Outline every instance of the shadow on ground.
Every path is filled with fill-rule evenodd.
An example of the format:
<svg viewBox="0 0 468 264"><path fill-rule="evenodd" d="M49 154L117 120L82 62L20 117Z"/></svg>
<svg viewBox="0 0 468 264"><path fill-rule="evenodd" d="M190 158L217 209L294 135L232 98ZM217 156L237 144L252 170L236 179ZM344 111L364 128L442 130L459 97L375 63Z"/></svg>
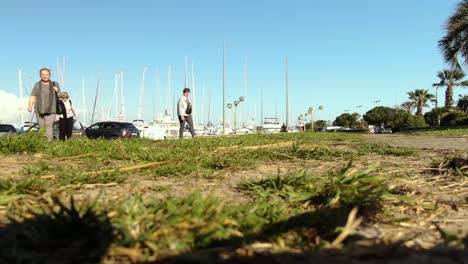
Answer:
<svg viewBox="0 0 468 264"><path fill-rule="evenodd" d="M357 235L350 236L342 249L317 249L312 249L307 249L290 253L274 253L265 251L261 252L249 249L249 243L272 240L280 235L293 230L298 231L308 237L302 237L313 241L317 237L331 241L337 236L336 229L345 225L351 208L336 208L324 207L315 211L294 216L284 221L267 226L257 233L248 235L240 239L236 238L216 242L204 249L196 249L185 254L170 257L154 262L158 264L206 264L213 263L228 264L241 263L278 264L289 263L293 264L312 263L364 263L368 264L379 263L445 263L449 264L456 263L468 263L468 251L452 248L445 245L440 245L428 250L423 250L408 248L402 245L404 241L389 244L376 241L368 241L364 247L358 243L366 239ZM377 208L367 208L364 217L370 217ZM465 241L465 248L467 248L468 241Z"/></svg>
<svg viewBox="0 0 468 264"><path fill-rule="evenodd" d="M72 201L70 208L58 202L57 203L59 208L45 208L50 212L46 214L34 214L30 217L20 222L12 219L9 224L0 228L0 263L99 263L102 258L106 255L112 241L112 226L108 219L103 215L98 215L90 208L80 212L75 208Z"/></svg>

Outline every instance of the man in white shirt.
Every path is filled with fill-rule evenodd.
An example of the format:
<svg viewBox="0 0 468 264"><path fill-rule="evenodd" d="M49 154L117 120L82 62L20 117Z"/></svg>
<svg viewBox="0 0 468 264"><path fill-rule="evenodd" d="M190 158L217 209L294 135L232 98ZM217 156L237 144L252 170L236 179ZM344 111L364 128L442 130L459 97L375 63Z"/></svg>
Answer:
<svg viewBox="0 0 468 264"><path fill-rule="evenodd" d="M178 118L180 123L179 136L181 138L183 138L183 134L185 129L187 122L189 126L189 130L193 138L195 135L192 116L191 117L192 109L192 105L189 99L190 89L188 88L184 88L183 93L183 95L179 98L178 103Z"/></svg>

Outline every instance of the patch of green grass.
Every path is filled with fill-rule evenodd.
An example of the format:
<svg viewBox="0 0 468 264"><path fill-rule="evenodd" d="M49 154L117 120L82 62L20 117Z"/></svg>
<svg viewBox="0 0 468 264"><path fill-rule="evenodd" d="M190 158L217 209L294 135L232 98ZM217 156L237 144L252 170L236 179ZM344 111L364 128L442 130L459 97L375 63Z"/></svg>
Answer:
<svg viewBox="0 0 468 264"><path fill-rule="evenodd" d="M43 130L38 133L24 133L19 135L9 136L0 137L0 154L4 154L33 153L39 152L43 150L47 147L47 142L45 139Z"/></svg>
<svg viewBox="0 0 468 264"><path fill-rule="evenodd" d="M326 177L302 173L301 175L283 176L278 176L274 178L269 178L255 182L247 182L240 184L237 189L253 196L267 198L272 196L276 196L286 200L291 203L302 203L325 204L352 207L356 206L363 207L373 205L379 202L387 188L385 183L387 179L383 176L371 174L375 169L373 167L363 171L352 171L350 165L337 173L332 173Z"/></svg>
<svg viewBox="0 0 468 264"><path fill-rule="evenodd" d="M400 156L412 156L417 154L417 150L415 148L409 147L394 147L384 143L366 143L365 142L357 144L357 148L360 154L365 155L370 154L368 153L373 153L381 155Z"/></svg>
<svg viewBox="0 0 468 264"><path fill-rule="evenodd" d="M238 186L238 190L249 195L250 199L240 204L196 193L181 197L168 197L161 199L146 197L142 194L131 194L116 200L84 203L78 207L64 205L57 200L55 205L34 214L34 218L44 219L34 223L24 218L25 228L31 228L30 235L45 241L45 245L51 246L49 237L54 238L58 234L65 236L70 231L70 239L76 239L79 246L85 237L79 236L72 230L67 230L72 224L85 228L92 219L88 219L87 215L99 220L96 224L98 228L105 219L100 216L108 215L113 229L112 246L137 250L140 254L139 261L150 260L156 255L161 256L184 252L194 249L212 247L231 244L235 245L257 241L273 242L280 237L285 240L289 236L297 244L303 239L307 240L307 234L314 234L321 237L324 242L335 238L339 229L344 223L351 207L368 208L378 206L382 194L386 189L384 177L372 174L373 168L363 171L355 171L349 166L342 170L324 176L305 173L243 183ZM57 180L40 182L42 184L49 183L52 190L58 185L115 181L119 175L93 175L97 178L93 182L78 175L60 176ZM20 183L8 182L2 188L12 194L21 194L21 188L37 188L30 183L21 183L23 187L17 187ZM15 228L21 229L21 219L25 210L11 210ZM22 254L31 255L23 245L31 245L24 240L17 243L21 248ZM45 233L54 232L50 225L56 225L60 232L47 235ZM35 230L43 230L44 233L37 234ZM56 224L59 219L65 223ZM38 250L33 245L31 250ZM80 246L70 251L79 250Z"/></svg>
<svg viewBox="0 0 468 264"><path fill-rule="evenodd" d="M408 132L404 134L414 135L425 136L448 137L468 137L468 128L459 128L457 129L433 130L422 131Z"/></svg>
<svg viewBox="0 0 468 264"><path fill-rule="evenodd" d="M0 178L0 205L6 205L12 202L25 198L30 197L32 191L39 192L39 193L44 191L44 187L41 184L37 179L28 179L24 180L16 181L9 179L4 179Z"/></svg>
<svg viewBox="0 0 468 264"><path fill-rule="evenodd" d="M41 161L39 164L35 165L30 164L23 167L22 172L24 175L33 176L39 176L51 171L51 168L47 162Z"/></svg>
<svg viewBox="0 0 468 264"><path fill-rule="evenodd" d="M117 172L107 172L96 174L91 175L79 171L66 173L60 175L54 180L54 184L59 186L63 186L75 184L95 184L116 183L121 183L127 180L128 176L124 174Z"/></svg>

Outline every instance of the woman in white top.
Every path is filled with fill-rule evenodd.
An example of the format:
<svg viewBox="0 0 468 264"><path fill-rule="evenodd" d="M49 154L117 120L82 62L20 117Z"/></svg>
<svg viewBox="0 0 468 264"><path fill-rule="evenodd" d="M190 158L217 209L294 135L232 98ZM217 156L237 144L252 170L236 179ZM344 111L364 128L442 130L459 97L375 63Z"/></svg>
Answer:
<svg viewBox="0 0 468 264"><path fill-rule="evenodd" d="M60 101L60 105L62 108L62 113L59 117L59 139L63 141L72 137L72 134L74 119L77 118L76 112L74 108L67 92L62 92L64 93L59 93Z"/></svg>

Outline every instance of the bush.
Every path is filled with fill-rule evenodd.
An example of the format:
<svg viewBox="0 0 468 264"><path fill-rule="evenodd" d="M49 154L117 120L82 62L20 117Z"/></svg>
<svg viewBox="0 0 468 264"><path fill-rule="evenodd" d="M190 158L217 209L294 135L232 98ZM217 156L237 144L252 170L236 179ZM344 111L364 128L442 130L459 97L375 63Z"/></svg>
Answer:
<svg viewBox="0 0 468 264"><path fill-rule="evenodd" d="M442 108L435 108L425 114L424 113L424 118L427 124L431 126L435 127L439 126L438 119L438 115L441 118L449 113L449 109L448 111L445 107L440 107Z"/></svg>
<svg viewBox="0 0 468 264"><path fill-rule="evenodd" d="M444 114L446 115L441 116L441 125L444 126L457 126L468 125L468 114L465 113L461 111L453 111L451 112Z"/></svg>
<svg viewBox="0 0 468 264"><path fill-rule="evenodd" d="M426 126L426 123L424 118L420 116L410 115L407 118L406 122L404 124L405 127L410 128L422 128Z"/></svg>

